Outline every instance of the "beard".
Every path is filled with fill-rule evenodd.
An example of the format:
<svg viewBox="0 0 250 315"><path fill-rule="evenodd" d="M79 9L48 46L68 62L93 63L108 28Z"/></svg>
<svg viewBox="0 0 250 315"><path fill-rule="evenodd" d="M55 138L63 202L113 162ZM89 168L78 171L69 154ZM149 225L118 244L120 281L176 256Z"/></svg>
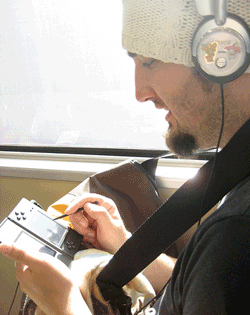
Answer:
<svg viewBox="0 0 250 315"><path fill-rule="evenodd" d="M171 124L169 128L169 129L165 134L164 136L167 147L174 153L181 157L189 157L194 156L196 151L198 148L197 142L195 138L192 134L182 131L178 129L176 131L172 132L171 131Z"/></svg>

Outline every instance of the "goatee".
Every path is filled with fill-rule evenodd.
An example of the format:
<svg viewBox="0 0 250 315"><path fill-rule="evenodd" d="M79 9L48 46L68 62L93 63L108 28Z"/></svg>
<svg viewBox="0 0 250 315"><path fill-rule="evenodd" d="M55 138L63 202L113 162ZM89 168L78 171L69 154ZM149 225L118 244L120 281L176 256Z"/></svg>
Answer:
<svg viewBox="0 0 250 315"><path fill-rule="evenodd" d="M189 157L194 156L197 149L198 149L198 145L197 144L194 136L188 133L179 131L179 130L176 131L171 133L171 125L169 129L164 136L167 147L174 153L181 157Z"/></svg>

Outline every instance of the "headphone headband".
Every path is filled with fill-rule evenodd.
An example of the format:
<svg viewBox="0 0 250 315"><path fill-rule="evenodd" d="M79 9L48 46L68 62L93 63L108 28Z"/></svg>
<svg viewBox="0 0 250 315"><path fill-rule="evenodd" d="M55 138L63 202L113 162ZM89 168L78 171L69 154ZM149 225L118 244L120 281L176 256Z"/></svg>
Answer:
<svg viewBox="0 0 250 315"><path fill-rule="evenodd" d="M210 0L194 0L199 14L202 16L207 16L214 15L214 13L213 2Z"/></svg>
<svg viewBox="0 0 250 315"><path fill-rule="evenodd" d="M198 11L201 16L215 16L215 20L217 25L224 25L226 21L227 13L227 9L226 0L195 0L196 6Z"/></svg>

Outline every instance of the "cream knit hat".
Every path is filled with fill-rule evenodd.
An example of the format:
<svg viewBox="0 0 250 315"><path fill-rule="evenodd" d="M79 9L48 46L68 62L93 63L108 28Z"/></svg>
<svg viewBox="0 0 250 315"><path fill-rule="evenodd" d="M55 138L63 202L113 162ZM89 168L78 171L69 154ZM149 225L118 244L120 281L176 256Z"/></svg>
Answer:
<svg viewBox="0 0 250 315"><path fill-rule="evenodd" d="M189 67L193 66L191 54L191 44L194 33L199 23L202 21L203 17L199 15L194 0L123 0L123 25L122 42L123 46L127 51L148 57L157 59L167 63L171 63L182 64ZM227 12L235 14L244 19L246 23L250 26L250 0L227 0ZM250 73L250 67L246 72Z"/></svg>

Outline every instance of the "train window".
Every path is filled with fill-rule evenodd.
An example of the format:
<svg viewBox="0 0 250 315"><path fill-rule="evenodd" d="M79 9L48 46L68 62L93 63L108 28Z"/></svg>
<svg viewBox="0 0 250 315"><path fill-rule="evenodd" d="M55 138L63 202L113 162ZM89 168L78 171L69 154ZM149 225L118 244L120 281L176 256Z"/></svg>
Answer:
<svg viewBox="0 0 250 315"><path fill-rule="evenodd" d="M122 1L112 0L75 1L67 0L29 0L25 1L10 0L2 2L0 14L0 52L1 56L0 69L0 103L0 147L11 146L49 148L63 147L68 148L104 148L151 150L167 150L162 135L167 130L167 124L164 118L167 112L155 109L152 103L140 103L136 101L134 87L134 63L121 46Z"/></svg>

